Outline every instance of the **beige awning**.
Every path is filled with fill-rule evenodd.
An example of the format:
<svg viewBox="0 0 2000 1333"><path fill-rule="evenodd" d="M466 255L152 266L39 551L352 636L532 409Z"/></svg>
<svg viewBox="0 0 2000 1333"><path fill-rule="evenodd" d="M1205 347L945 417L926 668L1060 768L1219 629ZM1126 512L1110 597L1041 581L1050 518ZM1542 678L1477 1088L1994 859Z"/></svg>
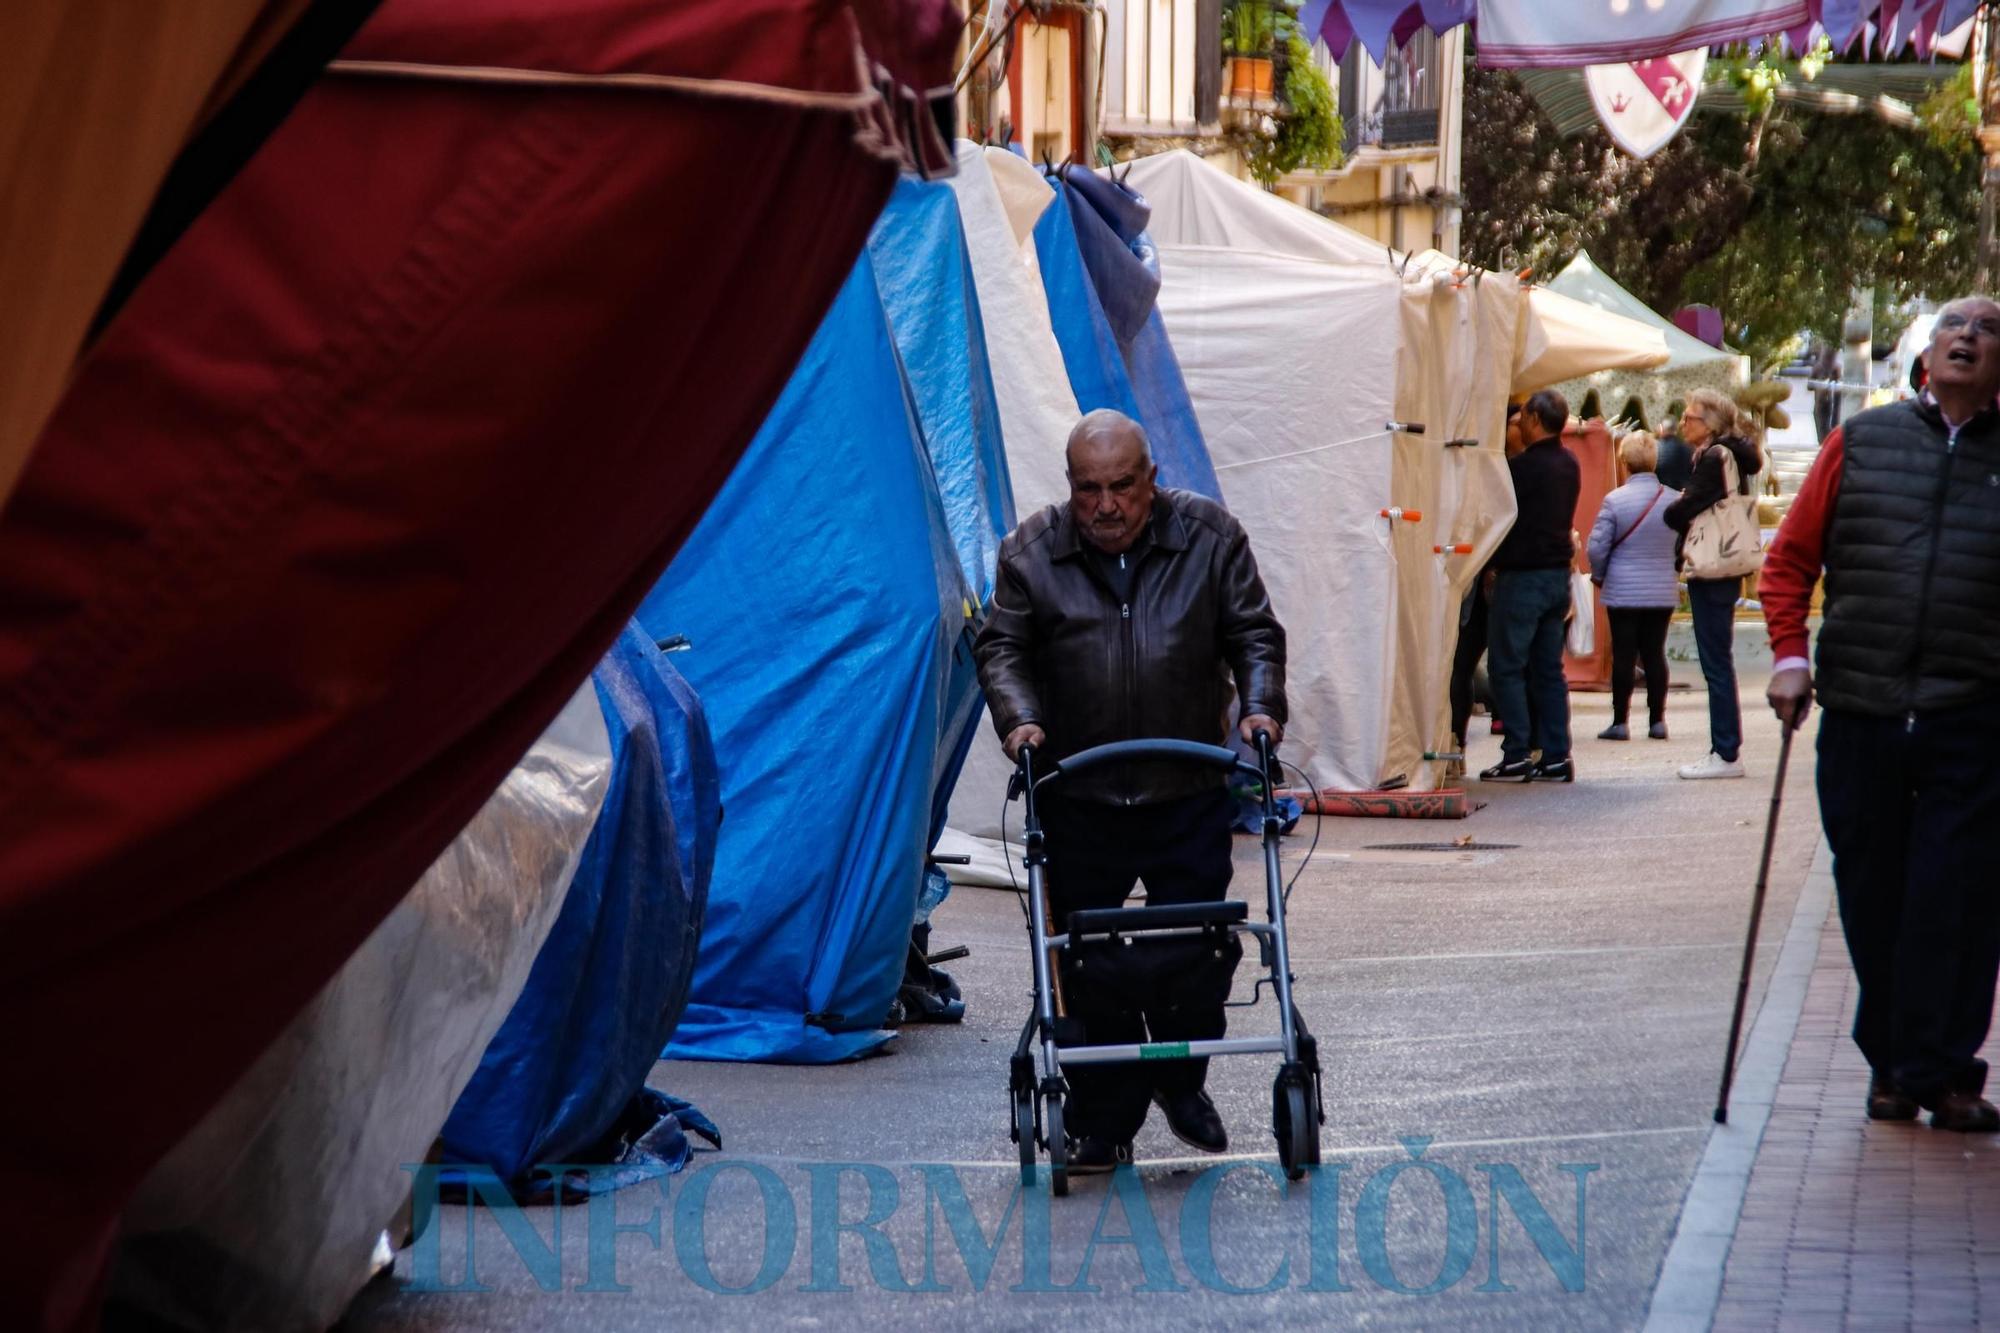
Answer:
<svg viewBox="0 0 2000 1333"><path fill-rule="evenodd" d="M1670 356L1666 340L1661 330L1540 287L1531 289L1516 355L1512 392L1520 395L1599 371L1618 369L1647 370L1666 364Z"/></svg>

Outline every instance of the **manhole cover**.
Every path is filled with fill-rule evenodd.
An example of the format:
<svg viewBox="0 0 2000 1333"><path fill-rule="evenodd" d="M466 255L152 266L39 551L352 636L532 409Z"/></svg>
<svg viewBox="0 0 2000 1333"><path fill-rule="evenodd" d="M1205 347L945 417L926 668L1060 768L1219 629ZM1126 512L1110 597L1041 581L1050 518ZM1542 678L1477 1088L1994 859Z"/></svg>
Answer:
<svg viewBox="0 0 2000 1333"><path fill-rule="evenodd" d="M1463 842L1424 842L1377 844L1367 845L1366 849L1375 851L1428 852L1485 851L1517 850L1518 844L1467 841Z"/></svg>

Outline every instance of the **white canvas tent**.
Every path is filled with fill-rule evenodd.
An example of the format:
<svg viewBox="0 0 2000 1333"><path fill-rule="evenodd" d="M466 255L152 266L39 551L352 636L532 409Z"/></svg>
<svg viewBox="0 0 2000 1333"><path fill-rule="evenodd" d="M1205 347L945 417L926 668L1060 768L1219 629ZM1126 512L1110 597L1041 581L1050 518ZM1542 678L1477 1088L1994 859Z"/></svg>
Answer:
<svg viewBox="0 0 2000 1333"><path fill-rule="evenodd" d="M1748 358L1703 342L1657 314L1598 267L1587 252L1581 252L1547 284L1547 289L1594 310L1646 325L1660 336L1666 356L1652 368L1599 367L1589 372L1575 368L1552 384L1568 398L1573 410L1580 408L1591 391L1597 392L1602 416L1617 416L1629 401L1637 399L1645 422L1658 425L1674 400L1684 400L1695 388L1715 388L1727 394L1749 382Z"/></svg>
<svg viewBox="0 0 2000 1333"><path fill-rule="evenodd" d="M1289 638L1291 721L1285 752L1321 789L1366 789L1401 781L1420 791L1438 786L1448 735L1447 678L1464 591L1513 521L1514 503L1500 446L1507 396L1525 365L1653 364L1665 355L1656 332L1523 287L1510 276L1473 272L1434 252L1404 257L1317 215L1233 179L1184 152L1142 159L1117 173L1152 204L1151 234L1161 251L1161 308L1228 504L1245 524ZM955 183L981 306L1019 515L1065 497L1060 448L1076 415L1042 293L1030 230L1042 196L1018 159L962 145ZM988 727L976 742L950 807L951 830L990 839L998 833L1005 769ZM1424 434L1388 431L1389 421L1424 424ZM1382 517L1388 507L1421 516L1410 522ZM967 840L953 837L939 850L964 850Z"/></svg>
<svg viewBox="0 0 2000 1333"><path fill-rule="evenodd" d="M1152 236L1161 249L1163 313L1230 508L1246 525L1289 641L1290 755L1320 788L1363 790L1400 781L1419 791L1437 786L1443 765L1423 756L1448 750L1446 688L1462 593L1513 520L1514 502L1499 448L1523 311L1519 284L1494 275L1469 276L1441 255L1397 256L1333 222L1240 182L1185 152L1139 160L1123 177L1154 205ZM1421 423L1422 435L1385 429L1390 421ZM1415 522L1384 518L1390 507L1421 515Z"/></svg>
<svg viewBox="0 0 2000 1333"><path fill-rule="evenodd" d="M1182 242L1369 265L1413 263L1420 271L1455 270L1458 262L1432 250L1407 257L1370 238L1219 171L1185 150L1140 159L1116 174L1146 196L1153 209L1152 233L1157 242L1177 238ZM1530 289L1520 325L1509 389L1523 395L1585 373L1610 369L1643 370L1663 364L1669 353L1658 318L1627 294L1637 313L1583 301L1553 285ZM1483 281L1504 281L1499 274L1482 274Z"/></svg>
<svg viewBox="0 0 2000 1333"><path fill-rule="evenodd" d="M1055 200L1054 192L1028 162L1010 153L962 141L957 146L957 173L949 182L958 199L980 311L1018 517L1023 519L1068 495L1062 454L1069 434L1081 414L1055 334L1043 289L1032 231L1042 212ZM955 834L937 848L940 853L973 854L972 839L998 839L1009 767L998 746L989 715L984 712L951 800L946 822ZM997 875L952 872L958 881L1006 883L1004 863Z"/></svg>

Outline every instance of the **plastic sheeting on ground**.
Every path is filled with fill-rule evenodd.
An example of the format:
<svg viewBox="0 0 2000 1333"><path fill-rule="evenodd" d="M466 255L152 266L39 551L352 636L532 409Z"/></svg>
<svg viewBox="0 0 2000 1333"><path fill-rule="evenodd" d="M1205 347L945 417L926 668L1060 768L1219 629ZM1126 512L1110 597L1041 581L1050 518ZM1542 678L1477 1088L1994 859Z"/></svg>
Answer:
<svg viewBox="0 0 2000 1333"><path fill-rule="evenodd" d="M530 1178L531 1168L548 1162L609 1164L599 1144L623 1120L681 1017L695 965L720 818L717 760L700 701L652 640L633 624L592 675L608 732L613 766L609 791L562 908L518 999L441 1130L444 1162L483 1165L519 1193L547 1184ZM686 1160L687 1141L675 1133L673 1155L652 1160L656 1173L676 1168ZM654 1133L650 1123L626 1138Z"/></svg>
<svg viewBox="0 0 2000 1333"><path fill-rule="evenodd" d="M371 1274L375 1243L411 1190L410 1164L421 1162L522 987L559 912L611 783L610 745L594 691L584 687L435 864L219 1104L152 1172L130 1205L115 1283L120 1302L190 1327L235 1330L318 1330L331 1326Z"/></svg>
<svg viewBox="0 0 2000 1333"><path fill-rule="evenodd" d="M882 309L872 262L864 253L743 461L638 614L648 633L688 636L692 647L675 662L701 696L717 741L726 813L690 1004L667 1052L670 1057L816 1062L852 1057L888 1039L879 1026L900 983L926 855L941 749L954 712L952 660L970 622L968 593Z"/></svg>

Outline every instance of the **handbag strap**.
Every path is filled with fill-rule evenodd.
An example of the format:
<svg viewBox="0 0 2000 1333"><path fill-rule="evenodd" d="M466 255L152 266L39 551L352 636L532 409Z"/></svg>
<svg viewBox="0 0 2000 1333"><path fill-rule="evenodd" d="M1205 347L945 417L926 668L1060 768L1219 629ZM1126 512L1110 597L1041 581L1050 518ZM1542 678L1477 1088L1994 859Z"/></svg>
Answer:
<svg viewBox="0 0 2000 1333"><path fill-rule="evenodd" d="M1665 489L1664 485L1658 485L1654 495L1638 518L1625 533L1616 538L1606 553L1606 562L1608 566L1610 557L1627 538L1641 526L1657 504Z"/></svg>

